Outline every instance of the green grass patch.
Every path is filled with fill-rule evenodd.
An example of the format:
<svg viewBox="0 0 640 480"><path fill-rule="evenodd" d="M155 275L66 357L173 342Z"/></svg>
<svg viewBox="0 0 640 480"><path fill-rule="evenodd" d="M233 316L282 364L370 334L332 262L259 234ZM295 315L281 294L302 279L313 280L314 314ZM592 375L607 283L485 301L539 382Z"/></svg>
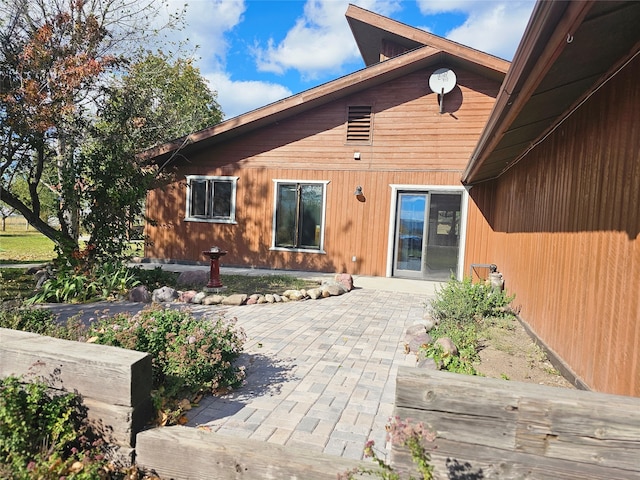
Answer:
<svg viewBox="0 0 640 480"><path fill-rule="evenodd" d="M0 264L17 263L38 263L51 261L55 256L54 247L54 243L49 239L39 232L34 230L14 229L7 228L5 232L0 232Z"/></svg>
<svg viewBox="0 0 640 480"><path fill-rule="evenodd" d="M34 276L26 273L26 270L22 268L0 268L0 303L8 300L21 299L25 299L33 295L36 281Z"/></svg>
<svg viewBox="0 0 640 480"><path fill-rule="evenodd" d="M281 293L289 289L308 289L318 287L319 283L316 281L301 279L285 274L252 276L242 275L223 275L221 277L221 281L226 288L223 294L241 293L252 294Z"/></svg>

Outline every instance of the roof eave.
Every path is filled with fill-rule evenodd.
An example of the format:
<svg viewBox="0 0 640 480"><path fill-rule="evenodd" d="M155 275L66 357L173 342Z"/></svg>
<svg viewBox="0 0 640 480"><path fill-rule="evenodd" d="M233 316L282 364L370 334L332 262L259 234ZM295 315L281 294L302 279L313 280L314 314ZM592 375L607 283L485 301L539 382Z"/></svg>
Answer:
<svg viewBox="0 0 640 480"><path fill-rule="evenodd" d="M506 75L489 118L468 164L463 173L461 180L463 184L469 185L493 179L481 177L480 171L487 158L493 151L513 121L522 110L536 88L540 84L567 43L567 37L582 21L594 2L537 1L522 39L516 52L510 68Z"/></svg>

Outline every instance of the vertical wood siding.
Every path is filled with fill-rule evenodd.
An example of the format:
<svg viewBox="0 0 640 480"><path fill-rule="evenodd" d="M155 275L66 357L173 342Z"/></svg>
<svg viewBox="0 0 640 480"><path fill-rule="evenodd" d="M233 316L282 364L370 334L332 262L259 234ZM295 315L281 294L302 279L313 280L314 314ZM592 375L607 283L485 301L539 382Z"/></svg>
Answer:
<svg viewBox="0 0 640 480"><path fill-rule="evenodd" d="M500 84L457 68L458 85L445 99L445 114L440 114L437 96L428 87L429 75L437 66L324 105L310 111L224 142L211 149L191 156L178 165L176 182L149 193L147 201L147 215L158 223L147 225L148 244L145 253L148 258L197 261L204 261L201 251L216 245L229 251L222 264L281 269L299 269L384 276L386 272L391 195L389 184L433 185L460 185L460 177L493 105ZM327 188L325 242L326 254L271 251L274 195L274 179L329 181ZM238 175L236 225L190 222L184 222L187 175ZM345 141L348 105L371 105L373 110L372 141L368 144L350 144ZM362 186L366 200L360 203L354 195L356 186ZM360 152L361 160L354 160L354 152Z"/></svg>
<svg viewBox="0 0 640 480"><path fill-rule="evenodd" d="M610 393L640 396L640 207L640 88L637 81L640 75L640 61L636 59L565 121L557 130L518 164L497 180L473 187L469 193L478 210L470 209L466 262L494 262L504 275L507 289L516 294L516 303L522 306L521 316L532 328L570 367L585 383L595 390Z"/></svg>

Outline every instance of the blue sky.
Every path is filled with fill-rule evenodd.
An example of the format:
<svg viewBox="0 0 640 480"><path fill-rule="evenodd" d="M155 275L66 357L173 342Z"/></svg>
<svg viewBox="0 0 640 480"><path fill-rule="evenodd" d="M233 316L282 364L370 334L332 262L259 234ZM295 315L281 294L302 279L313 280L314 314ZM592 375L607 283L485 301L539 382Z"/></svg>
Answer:
<svg viewBox="0 0 640 480"><path fill-rule="evenodd" d="M511 60L534 6L534 1L492 0L350 0L232 0L187 0L186 28L171 37L186 43L183 54L197 58L197 66L218 95L218 100L227 119L308 89L363 68L363 63L345 17L349 3L500 57ZM184 0L168 0L169 8L181 8Z"/></svg>

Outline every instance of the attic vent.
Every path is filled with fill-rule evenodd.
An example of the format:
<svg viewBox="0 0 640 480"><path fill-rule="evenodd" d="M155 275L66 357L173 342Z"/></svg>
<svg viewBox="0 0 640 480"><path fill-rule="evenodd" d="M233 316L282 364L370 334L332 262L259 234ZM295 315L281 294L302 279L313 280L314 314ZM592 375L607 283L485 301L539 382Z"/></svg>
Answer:
<svg viewBox="0 0 640 480"><path fill-rule="evenodd" d="M372 120L371 106L350 106L348 110L347 133L347 142L356 142L358 143L369 142L371 137L371 118Z"/></svg>

